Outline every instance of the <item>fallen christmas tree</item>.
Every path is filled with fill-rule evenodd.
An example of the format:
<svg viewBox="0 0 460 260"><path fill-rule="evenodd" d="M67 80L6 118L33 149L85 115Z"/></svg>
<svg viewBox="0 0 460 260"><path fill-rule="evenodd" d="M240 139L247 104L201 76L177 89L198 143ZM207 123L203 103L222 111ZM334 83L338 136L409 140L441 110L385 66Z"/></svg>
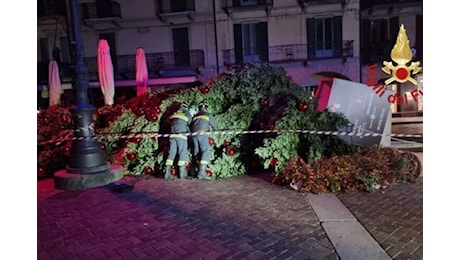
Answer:
<svg viewBox="0 0 460 260"><path fill-rule="evenodd" d="M169 129L167 118L175 111L179 102L188 103L192 113L196 111L199 103L204 101L217 120L219 132L210 135L211 157L208 172L213 178L226 178L268 169L274 173L274 183L282 185L295 185L296 189L304 192L345 191L360 189L367 189L381 183L379 187L383 188L395 181L412 180L415 173L406 173L395 165L382 168L383 161L372 166L372 161L362 161L367 167L356 165L356 169L350 166L339 166L351 170L362 169L359 174L349 173L345 170L337 171L334 167L324 168L325 160L333 160L327 164L332 166L337 158L364 157L363 151L347 144L341 139L334 136L307 134L285 131L306 129L310 130L335 131L349 122L343 115L326 110L322 112L317 111L315 98L292 82L283 69L260 63L251 63L240 67L236 67L195 88L180 89L171 91L163 90L148 92L123 104L98 108L94 114L95 130L109 162L122 164L125 175L145 175L162 176L169 143L167 137L157 137L156 134L167 134ZM64 168L71 141L66 141L59 145L47 144L39 150L39 176L51 176L58 167ZM39 113L38 124L39 140L62 138L62 133L41 133L42 122L52 120L54 113ZM409 174L411 176L394 178L372 177L373 176L395 175L395 172L375 172L374 169L386 169L390 171L398 171L399 175ZM60 162L50 159L48 155L60 151L62 156ZM72 129L72 124L66 121L59 130ZM388 153L385 149L375 147L374 153ZM133 138L116 138L130 134ZM341 178L347 174L352 174L353 178ZM236 135L236 131L244 133ZM408 158L410 164L413 158Z"/></svg>

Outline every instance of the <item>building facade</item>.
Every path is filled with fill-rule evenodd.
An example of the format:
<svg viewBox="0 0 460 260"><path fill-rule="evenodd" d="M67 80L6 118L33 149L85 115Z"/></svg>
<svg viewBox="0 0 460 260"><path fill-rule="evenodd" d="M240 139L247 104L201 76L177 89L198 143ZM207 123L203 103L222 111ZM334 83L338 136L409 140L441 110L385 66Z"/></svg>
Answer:
<svg viewBox="0 0 460 260"><path fill-rule="evenodd" d="M417 50L417 58L422 57L421 25L422 1L384 0L375 1L355 0L151 0L78 0L81 32L91 84L97 84L97 47L99 39L106 39L109 43L117 86L135 86L135 54L138 46L145 49L151 87L168 84L164 79L171 79L176 83L198 84L234 65L247 62L260 61L283 67L294 82L301 86L316 86L319 75L336 75L353 81L365 82L366 66L374 62L381 64L383 60L389 60L389 55L400 23L404 23L411 41ZM54 57L60 65L64 83L70 79L72 58L71 51L71 22L68 1L38 0L38 84L46 85L48 61Z"/></svg>

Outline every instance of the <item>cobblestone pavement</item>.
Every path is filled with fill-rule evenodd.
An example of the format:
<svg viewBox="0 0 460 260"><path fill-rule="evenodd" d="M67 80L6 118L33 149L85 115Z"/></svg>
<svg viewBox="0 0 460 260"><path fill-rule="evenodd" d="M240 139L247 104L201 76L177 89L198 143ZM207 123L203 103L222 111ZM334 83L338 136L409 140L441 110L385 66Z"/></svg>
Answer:
<svg viewBox="0 0 460 260"><path fill-rule="evenodd" d="M133 191L122 193L113 192L107 187L95 188L82 191L56 191L52 179L38 181L38 253L38 259L195 259L339 259L304 194L271 184L263 174L255 176L244 176L223 180L210 181L186 180L165 181L158 178L137 179Z"/></svg>
<svg viewBox="0 0 460 260"><path fill-rule="evenodd" d="M393 259L422 259L423 251L423 178L418 178L417 183L413 184L406 183L393 185L383 192L369 193L364 192L344 193L337 194L337 196L349 209L374 238Z"/></svg>

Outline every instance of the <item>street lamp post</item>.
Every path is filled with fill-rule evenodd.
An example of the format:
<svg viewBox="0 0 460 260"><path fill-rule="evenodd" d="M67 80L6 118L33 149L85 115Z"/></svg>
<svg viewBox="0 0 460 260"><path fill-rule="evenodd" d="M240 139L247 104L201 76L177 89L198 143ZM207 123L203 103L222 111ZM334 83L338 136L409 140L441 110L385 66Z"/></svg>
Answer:
<svg viewBox="0 0 460 260"><path fill-rule="evenodd" d="M71 149L67 169L59 171L55 173L55 187L59 189L78 190L82 189L102 186L119 179L122 177L121 165L110 166L105 160L105 156L95 135L93 127L92 118L95 107L89 103L87 90L89 85L87 65L83 62L84 50L80 35L77 0L69 0L70 4L71 20L73 32L74 64L74 69L73 86L76 92L76 107L71 110L74 122L74 139Z"/></svg>

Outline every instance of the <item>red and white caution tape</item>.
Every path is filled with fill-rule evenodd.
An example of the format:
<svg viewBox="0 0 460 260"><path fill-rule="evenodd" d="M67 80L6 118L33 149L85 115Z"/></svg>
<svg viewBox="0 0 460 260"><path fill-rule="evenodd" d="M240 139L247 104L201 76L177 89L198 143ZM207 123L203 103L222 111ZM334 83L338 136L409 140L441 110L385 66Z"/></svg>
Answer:
<svg viewBox="0 0 460 260"><path fill-rule="evenodd" d="M403 137L422 138L424 135L414 134L383 134L368 132L365 133L361 132L331 131L311 130L225 130L221 131L202 132L186 133L182 134L188 136L205 135L232 134L236 135L243 134L259 134L276 133L280 134L285 133L293 133L312 134L321 135L344 136L371 137L392 137L399 138ZM54 143L58 145L64 141L69 140L96 140L100 141L105 139L109 140L126 139L130 139L148 137L152 138L167 137L171 136L173 134L145 133L138 133L136 134L130 134L126 135L118 134L102 134L98 136L86 137L69 137L70 133L65 137L54 140L47 141L39 143L38 145L44 145ZM76 131L79 132L78 128Z"/></svg>

